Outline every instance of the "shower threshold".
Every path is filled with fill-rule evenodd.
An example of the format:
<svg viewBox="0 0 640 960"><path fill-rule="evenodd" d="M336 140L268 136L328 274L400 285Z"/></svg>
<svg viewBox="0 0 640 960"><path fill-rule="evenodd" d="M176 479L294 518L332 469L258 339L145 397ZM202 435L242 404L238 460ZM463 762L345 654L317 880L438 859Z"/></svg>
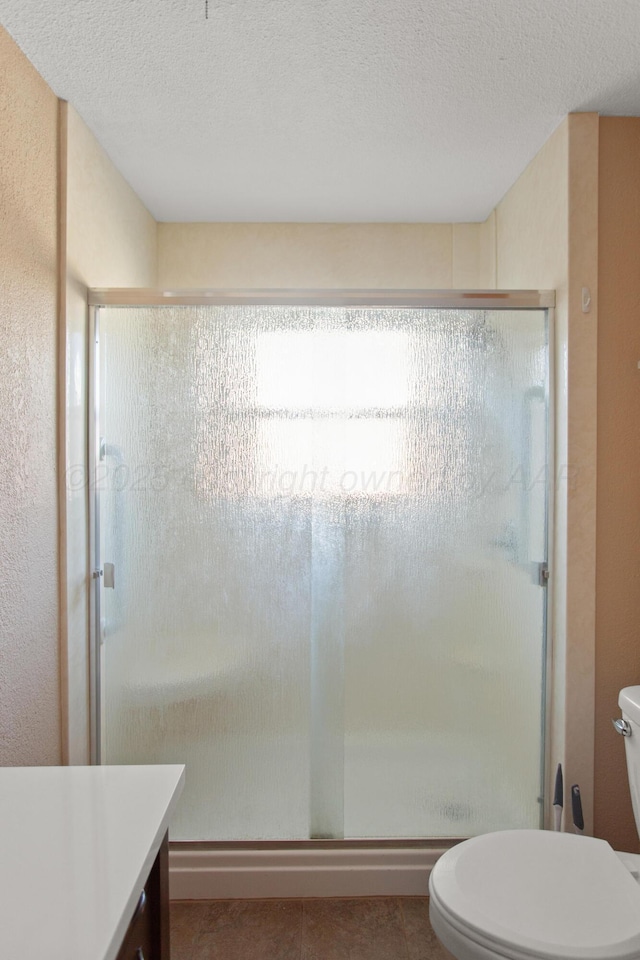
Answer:
<svg viewBox="0 0 640 960"><path fill-rule="evenodd" d="M170 846L170 894L172 899L248 899L318 897L401 896L427 896L430 871L440 855L463 838L439 839L256 841L173 842Z"/></svg>

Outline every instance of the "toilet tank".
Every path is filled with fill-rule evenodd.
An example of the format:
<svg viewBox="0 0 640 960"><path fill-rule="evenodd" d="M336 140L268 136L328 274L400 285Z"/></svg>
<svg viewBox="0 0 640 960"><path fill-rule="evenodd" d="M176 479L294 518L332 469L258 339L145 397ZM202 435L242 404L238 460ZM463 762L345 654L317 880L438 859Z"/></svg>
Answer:
<svg viewBox="0 0 640 960"><path fill-rule="evenodd" d="M627 721L630 726L630 734L624 737L627 767L632 803L637 829L640 836L640 685L623 688L620 693L618 703L622 711L623 719Z"/></svg>

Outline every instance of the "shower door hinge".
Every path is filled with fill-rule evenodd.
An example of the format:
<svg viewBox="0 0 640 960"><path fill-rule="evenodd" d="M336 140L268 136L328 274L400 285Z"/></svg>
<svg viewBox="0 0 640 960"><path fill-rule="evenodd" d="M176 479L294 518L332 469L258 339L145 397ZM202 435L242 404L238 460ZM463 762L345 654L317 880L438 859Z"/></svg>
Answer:
<svg viewBox="0 0 640 960"><path fill-rule="evenodd" d="M548 564L546 562L538 563L538 582L541 587L548 587L549 577L550 577Z"/></svg>

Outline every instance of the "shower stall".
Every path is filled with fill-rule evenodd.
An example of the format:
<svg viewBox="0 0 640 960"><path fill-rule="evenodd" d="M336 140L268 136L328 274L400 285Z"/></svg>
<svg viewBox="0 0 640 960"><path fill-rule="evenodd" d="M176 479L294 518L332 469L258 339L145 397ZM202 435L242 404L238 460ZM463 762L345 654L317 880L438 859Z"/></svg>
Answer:
<svg viewBox="0 0 640 960"><path fill-rule="evenodd" d="M96 763L186 763L186 789L171 832L174 840L218 841L462 837L493 829L540 826L543 804L550 451L549 343L553 296L539 292L310 294L290 292L152 294L144 291L93 291L90 298L93 324L91 446L93 456L92 747Z"/></svg>

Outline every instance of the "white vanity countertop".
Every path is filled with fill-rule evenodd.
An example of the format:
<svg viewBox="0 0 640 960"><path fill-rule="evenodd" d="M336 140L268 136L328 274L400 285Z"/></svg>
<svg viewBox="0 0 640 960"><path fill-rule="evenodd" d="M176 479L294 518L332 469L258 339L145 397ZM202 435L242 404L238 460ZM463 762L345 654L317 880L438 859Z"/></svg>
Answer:
<svg viewBox="0 0 640 960"><path fill-rule="evenodd" d="M121 766L0 768L0 959L5 960L114 960L168 826L184 782L184 766Z"/></svg>

